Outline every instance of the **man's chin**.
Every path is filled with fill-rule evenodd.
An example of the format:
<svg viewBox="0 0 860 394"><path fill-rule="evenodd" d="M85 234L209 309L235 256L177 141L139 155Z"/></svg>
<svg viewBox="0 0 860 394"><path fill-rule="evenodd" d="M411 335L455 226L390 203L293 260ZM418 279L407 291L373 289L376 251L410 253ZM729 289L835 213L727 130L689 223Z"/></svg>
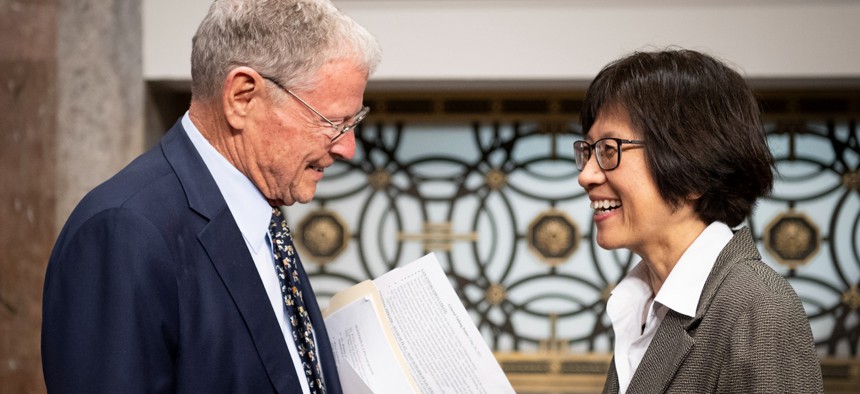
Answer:
<svg viewBox="0 0 860 394"><path fill-rule="evenodd" d="M292 203L289 203L285 201L277 199L269 199L267 200L270 205L271 206L275 207L292 205Z"/></svg>
<svg viewBox="0 0 860 394"><path fill-rule="evenodd" d="M300 198L295 201L301 204L303 204L310 203L313 199L315 197L311 196L308 198Z"/></svg>
<svg viewBox="0 0 860 394"><path fill-rule="evenodd" d="M293 193L291 197L292 197L292 202L284 205L292 205L295 203L305 204L311 202L315 196L316 188L311 188L313 189L302 192Z"/></svg>
<svg viewBox="0 0 860 394"><path fill-rule="evenodd" d="M290 189L286 195L277 196L280 197L269 200L270 204L277 204L277 206L290 206L296 203L304 204L312 201L315 196L316 188L314 184L314 187L304 188L302 190Z"/></svg>

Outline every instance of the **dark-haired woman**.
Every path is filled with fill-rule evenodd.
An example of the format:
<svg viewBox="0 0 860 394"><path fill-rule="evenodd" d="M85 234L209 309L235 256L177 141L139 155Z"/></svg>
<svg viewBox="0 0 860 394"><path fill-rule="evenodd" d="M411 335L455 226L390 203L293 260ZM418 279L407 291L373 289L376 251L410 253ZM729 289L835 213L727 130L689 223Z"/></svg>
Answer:
<svg viewBox="0 0 860 394"><path fill-rule="evenodd" d="M798 297L786 280L762 262L749 228L736 229L751 212L757 199L769 193L773 184L773 160L767 144L756 99L740 75L713 57L687 49L636 53L609 64L597 76L588 89L581 118L585 139L574 144L580 184L587 191L594 213L597 244L606 249L628 248L642 259L613 290L606 309L615 333L615 350L604 393L647 393L670 392L709 393L815 393L823 391L820 366L806 315Z"/></svg>

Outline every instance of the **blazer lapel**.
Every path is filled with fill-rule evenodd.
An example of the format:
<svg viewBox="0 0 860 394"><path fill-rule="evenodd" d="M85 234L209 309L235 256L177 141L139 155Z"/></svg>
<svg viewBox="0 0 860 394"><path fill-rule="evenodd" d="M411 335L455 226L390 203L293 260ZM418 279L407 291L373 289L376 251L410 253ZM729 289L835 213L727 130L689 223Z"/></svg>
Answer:
<svg viewBox="0 0 860 394"><path fill-rule="evenodd" d="M761 260L761 256L756 248L755 243L749 228L745 227L736 232L734 236L719 255L705 284L697 309L697 318L700 319L707 312L716 293L723 281L731 270L735 263L745 260Z"/></svg>
<svg viewBox="0 0 860 394"><path fill-rule="evenodd" d="M694 319L669 310L664 318L635 373L628 388L628 393L643 393L664 392L672 378L687 356L694 343L694 339L688 331L693 326Z"/></svg>
<svg viewBox="0 0 860 394"><path fill-rule="evenodd" d="M294 374L295 369L278 322L269 306L270 302L239 230L229 210L225 208L200 232L199 239L235 303L247 326L257 351L267 371L270 380L275 388L282 393L289 393L291 388L299 387L298 377Z"/></svg>
<svg viewBox="0 0 860 394"><path fill-rule="evenodd" d="M737 232L719 255L704 286L695 317L689 317L670 310L666 315L632 379L628 393L664 392L695 343L695 332L704 315L706 314L719 287L735 262L746 259L761 260L749 229L743 228Z"/></svg>
<svg viewBox="0 0 860 394"><path fill-rule="evenodd" d="M618 380L617 371L615 364L615 360L614 355L611 361L604 386L603 393L606 394L617 394L620 388Z"/></svg>
<svg viewBox="0 0 860 394"><path fill-rule="evenodd" d="M162 142L162 150L183 186L190 208L209 221L198 234L198 239L237 307L248 328L256 349L264 365L273 386L281 393L289 393L299 385L291 357L275 315L271 312L270 301L239 229L207 168L181 126L181 122L177 122Z"/></svg>

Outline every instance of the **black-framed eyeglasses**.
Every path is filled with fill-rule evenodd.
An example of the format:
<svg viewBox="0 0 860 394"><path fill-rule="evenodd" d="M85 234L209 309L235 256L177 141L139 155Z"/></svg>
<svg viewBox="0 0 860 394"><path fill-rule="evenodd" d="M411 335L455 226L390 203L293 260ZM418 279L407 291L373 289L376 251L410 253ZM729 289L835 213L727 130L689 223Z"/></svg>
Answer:
<svg viewBox="0 0 860 394"><path fill-rule="evenodd" d="M575 162L578 170L582 171L585 167L593 152L595 152L598 165L602 170L613 170L620 165L622 148L623 144L631 144L644 145L645 141L639 140L631 140L615 138L604 138L591 143L581 140L575 141L573 144Z"/></svg>
<svg viewBox="0 0 860 394"><path fill-rule="evenodd" d="M343 124L337 125L331 121L290 90L285 87L278 81L272 77L261 75L265 79L270 81L296 99L307 108L318 116L336 132L331 138L330 142L334 143L346 133L357 127L362 120L366 117L370 110L369 106L363 106L360 111L351 117L351 122L349 123L344 122Z"/></svg>

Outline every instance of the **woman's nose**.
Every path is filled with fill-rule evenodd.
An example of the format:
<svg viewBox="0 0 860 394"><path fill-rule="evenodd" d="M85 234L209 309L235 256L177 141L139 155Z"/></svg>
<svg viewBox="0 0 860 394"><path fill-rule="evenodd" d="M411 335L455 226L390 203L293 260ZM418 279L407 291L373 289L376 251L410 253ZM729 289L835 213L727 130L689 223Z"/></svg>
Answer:
<svg viewBox="0 0 860 394"><path fill-rule="evenodd" d="M580 172L578 178L578 182L580 186L587 190L593 185L602 183L605 179L605 175L603 171L599 166L596 159L592 153L585 163L583 168Z"/></svg>

